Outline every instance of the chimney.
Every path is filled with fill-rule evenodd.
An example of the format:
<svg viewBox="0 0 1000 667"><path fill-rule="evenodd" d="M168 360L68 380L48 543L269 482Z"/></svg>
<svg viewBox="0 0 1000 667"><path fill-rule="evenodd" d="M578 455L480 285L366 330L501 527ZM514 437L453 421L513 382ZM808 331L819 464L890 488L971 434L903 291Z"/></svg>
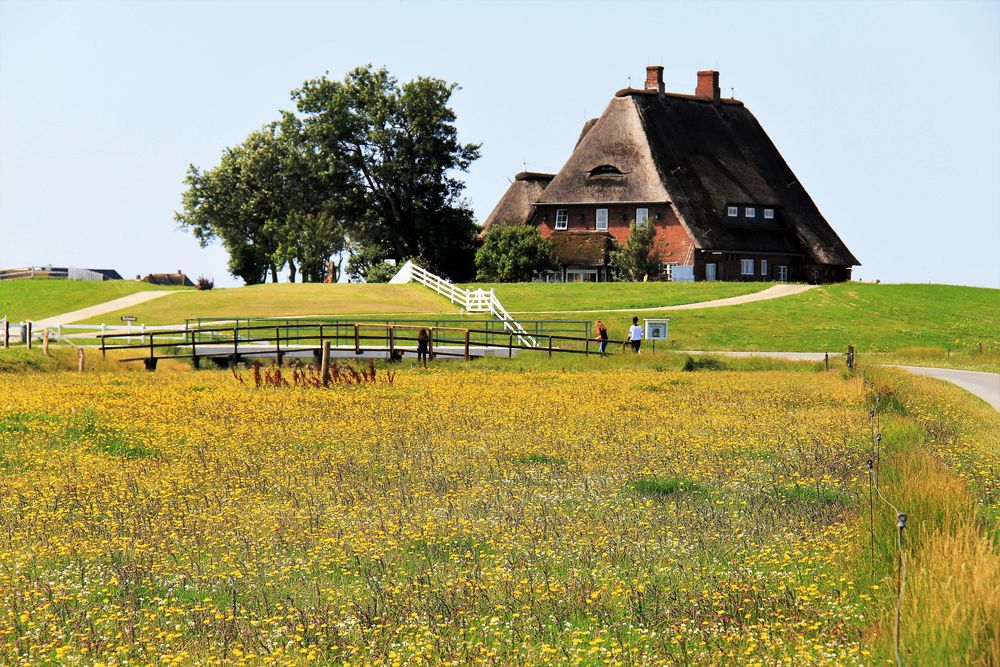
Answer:
<svg viewBox="0 0 1000 667"><path fill-rule="evenodd" d="M698 81L696 91L696 97L704 99L708 99L717 104L720 100L719 72L712 70L698 71Z"/></svg>
<svg viewBox="0 0 1000 667"><path fill-rule="evenodd" d="M651 66L646 67L647 74L644 88L647 90L657 90L658 94L662 96L665 92L665 84L663 80L663 66Z"/></svg>

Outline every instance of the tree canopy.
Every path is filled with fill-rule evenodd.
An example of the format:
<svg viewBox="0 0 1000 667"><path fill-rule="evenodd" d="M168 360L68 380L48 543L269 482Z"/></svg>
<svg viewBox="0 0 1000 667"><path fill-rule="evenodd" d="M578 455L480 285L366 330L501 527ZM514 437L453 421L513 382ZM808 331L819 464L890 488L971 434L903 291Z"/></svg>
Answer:
<svg viewBox="0 0 1000 667"><path fill-rule="evenodd" d="M482 245L476 253L477 279L481 281L498 282L522 282L529 281L539 272L557 269L557 264L551 252L551 244L541 236L537 227L517 225L496 225L491 228Z"/></svg>
<svg viewBox="0 0 1000 667"><path fill-rule="evenodd" d="M630 224L628 241L625 245L610 252L609 263L612 274L615 280L622 281L639 281L658 275L660 270L660 256L655 247L655 228L650 224L638 227L634 221Z"/></svg>
<svg viewBox="0 0 1000 667"><path fill-rule="evenodd" d="M479 155L479 145L458 142L455 113L448 105L457 85L424 76L401 85L383 68L369 66L353 69L341 82L323 77L307 81L291 94L297 111L282 112L281 119L250 135L241 145L225 150L219 165L206 171L190 166L181 211L175 216L204 246L218 238L230 255L230 271L252 285L286 265L293 281L298 267L304 280L322 280L331 257L346 255L360 259L348 263L348 273L361 279L370 267L411 258L457 281L472 278L476 228L470 207L462 197L464 185L454 174L466 170Z"/></svg>

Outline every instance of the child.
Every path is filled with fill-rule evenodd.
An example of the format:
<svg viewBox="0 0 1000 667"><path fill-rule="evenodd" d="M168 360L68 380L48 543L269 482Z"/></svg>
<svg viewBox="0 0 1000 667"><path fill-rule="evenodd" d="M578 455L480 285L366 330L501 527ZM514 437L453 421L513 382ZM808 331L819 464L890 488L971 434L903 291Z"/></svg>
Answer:
<svg viewBox="0 0 1000 667"><path fill-rule="evenodd" d="M632 317L632 325L629 330L629 342L630 342L634 353L639 354L643 335L643 330L638 324L638 317Z"/></svg>
<svg viewBox="0 0 1000 667"><path fill-rule="evenodd" d="M596 340L599 342L599 354L604 357L606 353L606 348L609 340L608 331L606 327L601 320L596 320L597 336Z"/></svg>
<svg viewBox="0 0 1000 667"><path fill-rule="evenodd" d="M429 334L425 328L421 328L418 333L417 338L417 348L418 364L424 368L427 368L427 361L429 345Z"/></svg>

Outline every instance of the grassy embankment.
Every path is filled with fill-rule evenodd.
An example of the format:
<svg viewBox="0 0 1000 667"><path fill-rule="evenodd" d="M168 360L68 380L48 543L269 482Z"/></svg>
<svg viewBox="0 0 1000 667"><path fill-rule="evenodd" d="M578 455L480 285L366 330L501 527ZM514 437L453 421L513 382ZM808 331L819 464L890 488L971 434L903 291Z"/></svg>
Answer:
<svg viewBox="0 0 1000 667"><path fill-rule="evenodd" d="M186 288L158 286L140 281L80 281L41 279L26 280L12 280L0 282L0 317L6 317L13 322L29 319L38 320L106 302L141 291L182 290Z"/></svg>

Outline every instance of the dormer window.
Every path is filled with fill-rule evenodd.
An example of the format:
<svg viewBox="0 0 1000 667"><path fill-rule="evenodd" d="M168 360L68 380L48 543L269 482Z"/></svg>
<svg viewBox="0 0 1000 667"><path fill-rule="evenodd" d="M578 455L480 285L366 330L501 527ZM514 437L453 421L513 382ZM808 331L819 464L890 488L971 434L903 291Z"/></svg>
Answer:
<svg viewBox="0 0 1000 667"><path fill-rule="evenodd" d="M769 220L774 219L774 208L764 208L763 213L763 218Z"/></svg>
<svg viewBox="0 0 1000 667"><path fill-rule="evenodd" d="M727 213L728 217L732 217L733 218L738 217L738 206L727 206Z"/></svg>
<svg viewBox="0 0 1000 667"><path fill-rule="evenodd" d="M619 169L613 165L605 164L596 167L590 170L589 175L590 177L599 176L620 176L624 173Z"/></svg>
<svg viewBox="0 0 1000 667"><path fill-rule="evenodd" d="M750 218L755 218L756 216L756 211L755 207L747 207L745 210L745 217L749 219Z"/></svg>

